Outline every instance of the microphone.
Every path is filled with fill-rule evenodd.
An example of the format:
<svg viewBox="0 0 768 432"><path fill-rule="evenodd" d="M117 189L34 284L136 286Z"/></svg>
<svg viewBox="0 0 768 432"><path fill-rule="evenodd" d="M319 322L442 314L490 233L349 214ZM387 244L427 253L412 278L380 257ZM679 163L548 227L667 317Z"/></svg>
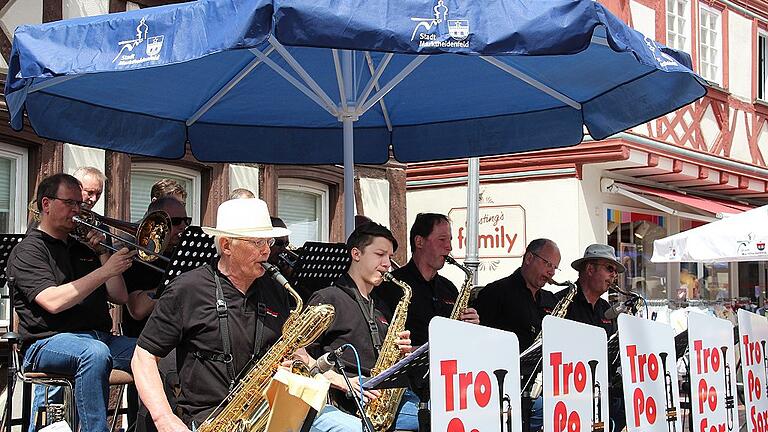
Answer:
<svg viewBox="0 0 768 432"><path fill-rule="evenodd" d="M346 346L341 347L336 349L328 352L323 355L317 359L316 363L310 372L310 375L322 374L336 367L336 366L340 360L339 356L340 357Z"/></svg>
<svg viewBox="0 0 768 432"><path fill-rule="evenodd" d="M609 320L613 320L617 318L621 313L627 312L628 308L627 304L621 303L623 304L617 304L612 306L607 310L605 311L604 315L605 319Z"/></svg>
<svg viewBox="0 0 768 432"><path fill-rule="evenodd" d="M278 268L275 266L266 262L262 262L261 265L269 275L269 276L283 287L290 287L290 284L286 278L280 273Z"/></svg>

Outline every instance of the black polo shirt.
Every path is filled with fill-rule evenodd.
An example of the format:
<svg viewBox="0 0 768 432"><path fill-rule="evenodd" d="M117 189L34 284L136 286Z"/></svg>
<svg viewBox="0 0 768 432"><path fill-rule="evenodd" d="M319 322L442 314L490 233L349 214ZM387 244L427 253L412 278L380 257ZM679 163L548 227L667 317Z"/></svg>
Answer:
<svg viewBox="0 0 768 432"><path fill-rule="evenodd" d="M33 300L45 289L74 281L99 268L101 264L94 251L84 244L71 238L64 241L55 238L38 229L33 229L27 235L10 253L7 266L7 276L15 278L14 307L19 317L19 331L25 346L36 340L52 336L58 333L95 330L110 331L112 322L109 314L106 285L102 285L85 298L78 304L56 314L49 313Z"/></svg>
<svg viewBox="0 0 768 432"><path fill-rule="evenodd" d="M392 272L394 277L408 284L412 289L412 296L405 327L411 332L411 341L414 346L420 346L428 341L428 326L431 319L436 316L449 317L458 294L458 290L450 280L438 274L430 281L425 280L418 269L414 261L410 260L406 265ZM389 310L394 311L403 294L402 289L393 283L385 282L373 290L373 296L381 299L387 306Z"/></svg>
<svg viewBox="0 0 768 432"><path fill-rule="evenodd" d="M129 294L133 292L140 291L151 290L157 288L162 282L164 278L164 274L140 263L134 263L123 275L126 287ZM122 331L125 336L138 337L145 325L149 317L139 320L134 319L129 313L127 305L124 305L122 316ZM163 266L161 263L156 262L152 264Z"/></svg>
<svg viewBox="0 0 768 432"><path fill-rule="evenodd" d="M360 298L367 310L373 309L373 318L377 325L381 341L386 337L390 315L388 309L374 298L367 300L360 295L356 284L346 273L331 286L317 291L309 298L308 305L329 304L335 307L335 316L333 322L323 335L307 348L309 354L316 358L347 343L353 345L357 351L359 356L363 375L368 376L378 357L378 352L375 350L368 324L356 296ZM349 375L357 375L356 362L352 350L345 350L341 357L349 367L345 368Z"/></svg>
<svg viewBox="0 0 768 432"><path fill-rule="evenodd" d="M583 293L583 292L577 281L578 290L566 314L565 318L575 321L603 328L609 337L614 333L615 329L614 322L604 317L605 312L610 309L610 305L604 298L598 298L594 306L589 303ZM554 295L559 300L565 297L568 291L567 287Z"/></svg>
<svg viewBox="0 0 768 432"><path fill-rule="evenodd" d="M474 303L475 308L479 314L482 325L513 332L518 338L521 352L531 345L541 330L542 319L551 312L557 302L553 293L544 289L539 289L534 297L526 285L519 268L511 275L491 283L482 289Z"/></svg>
<svg viewBox="0 0 768 432"><path fill-rule="evenodd" d="M162 293L136 344L157 357L165 357L172 349L177 348L177 365L181 389L178 405L183 411L182 419L189 425L193 419L200 425L227 395L230 379L225 362L204 360L192 354L198 352L223 354L224 350L216 310L216 287L214 279L214 267L219 275L224 297L228 310L228 325L232 350L234 370L237 374L247 365L254 351L258 304L263 303L266 307L263 336L259 348L261 355L279 338L290 309L288 294L283 288L267 276L256 279L245 295L239 291L231 283L217 268L218 260L177 276Z"/></svg>

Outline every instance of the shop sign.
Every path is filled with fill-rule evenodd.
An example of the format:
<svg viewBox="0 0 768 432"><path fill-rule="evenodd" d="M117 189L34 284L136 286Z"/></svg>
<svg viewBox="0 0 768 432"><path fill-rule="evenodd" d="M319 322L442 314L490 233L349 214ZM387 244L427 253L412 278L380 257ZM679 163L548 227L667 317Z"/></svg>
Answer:
<svg viewBox="0 0 768 432"><path fill-rule="evenodd" d="M519 205L481 205L479 210L478 239L478 252L480 258L510 258L523 256L527 242L525 236L525 209ZM448 214L452 227L452 255L456 258L462 258L466 257L467 239L467 207L451 208Z"/></svg>

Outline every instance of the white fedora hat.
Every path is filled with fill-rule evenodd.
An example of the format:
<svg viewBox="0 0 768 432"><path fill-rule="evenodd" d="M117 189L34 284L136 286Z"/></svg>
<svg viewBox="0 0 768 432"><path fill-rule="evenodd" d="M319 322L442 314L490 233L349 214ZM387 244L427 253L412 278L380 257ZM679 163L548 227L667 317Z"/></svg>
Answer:
<svg viewBox="0 0 768 432"><path fill-rule="evenodd" d="M233 237L270 238L287 236L291 233L287 228L273 227L266 203L258 198L247 198L245 199L234 199L226 201L218 207L216 227L201 227L205 233L212 236Z"/></svg>

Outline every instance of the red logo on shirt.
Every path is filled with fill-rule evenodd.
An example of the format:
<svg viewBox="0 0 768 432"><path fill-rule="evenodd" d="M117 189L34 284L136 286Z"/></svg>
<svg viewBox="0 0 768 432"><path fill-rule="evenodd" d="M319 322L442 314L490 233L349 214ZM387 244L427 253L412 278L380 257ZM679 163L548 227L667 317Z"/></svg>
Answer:
<svg viewBox="0 0 768 432"><path fill-rule="evenodd" d="M384 317L380 316L378 318L379 322L385 325L389 325L388 321Z"/></svg>
<svg viewBox="0 0 768 432"><path fill-rule="evenodd" d="M269 308L266 308L265 310L267 314L273 317L273 318L277 318L279 315L278 313Z"/></svg>

